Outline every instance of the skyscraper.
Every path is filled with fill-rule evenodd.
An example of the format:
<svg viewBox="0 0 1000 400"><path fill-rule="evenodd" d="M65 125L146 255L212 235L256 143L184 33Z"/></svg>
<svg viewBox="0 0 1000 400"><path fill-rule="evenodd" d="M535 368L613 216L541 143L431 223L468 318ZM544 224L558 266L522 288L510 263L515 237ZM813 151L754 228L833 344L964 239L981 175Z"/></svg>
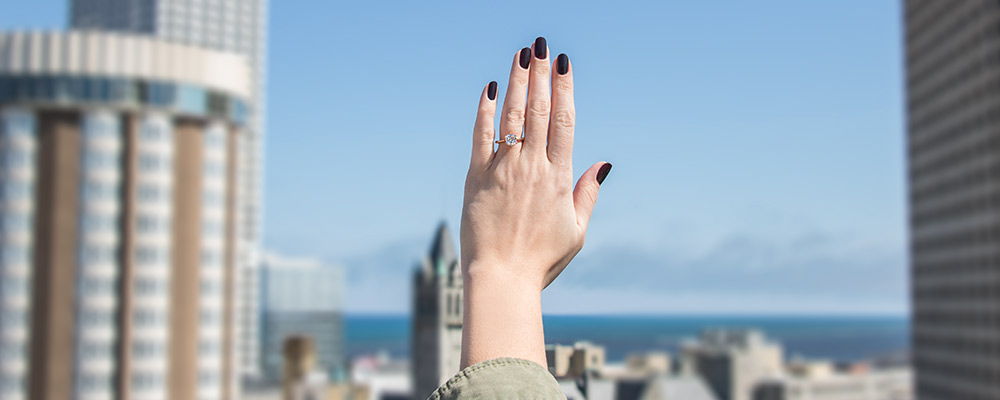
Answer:
<svg viewBox="0 0 1000 400"><path fill-rule="evenodd" d="M262 146L264 135L266 101L266 62L267 0L71 0L70 21L72 28L83 30L109 30L149 35L169 41L216 50L241 54L248 60L251 70L250 110L247 119L247 134L240 137L238 215L238 267L241 271L250 268L256 268L261 234L261 190ZM259 365L255 352L240 353L238 348L257 348L257 343L227 343L226 351L233 362L250 367L247 373L254 374L254 366ZM254 330L254 315L239 314L237 327L241 330ZM237 296L236 302L246 300L244 296ZM254 339L255 335L236 335ZM236 306L241 309L253 309L249 307Z"/></svg>
<svg viewBox="0 0 1000 400"><path fill-rule="evenodd" d="M462 327L463 317L463 291L461 267L447 226L442 222L437 231L428 255L418 266L414 274L413 288L414 300L411 354L412 358L411 363L414 392L414 398L426 398L441 384L459 371L461 359Z"/></svg>
<svg viewBox="0 0 1000 400"><path fill-rule="evenodd" d="M244 133L251 72L242 56L127 35L96 33L0 33L0 283L0 399L227 399L223 381L233 367L224 363L223 346L234 312L229 302L235 277L237 141Z"/></svg>
<svg viewBox="0 0 1000 400"><path fill-rule="evenodd" d="M907 119L907 140L911 243L912 337L917 396L922 400L1000 399L1000 28L1000 2L989 0L944 1L906 0L904 4Z"/></svg>
<svg viewBox="0 0 1000 400"><path fill-rule="evenodd" d="M325 372L329 380L338 380L346 376L346 356L343 335L342 315L343 311L342 296L344 284L343 271L339 266L325 265L318 260L291 258L269 253L262 256L261 280L261 329L260 352L265 380L270 383L281 382L285 341L292 337L308 337L316 357L317 369Z"/></svg>

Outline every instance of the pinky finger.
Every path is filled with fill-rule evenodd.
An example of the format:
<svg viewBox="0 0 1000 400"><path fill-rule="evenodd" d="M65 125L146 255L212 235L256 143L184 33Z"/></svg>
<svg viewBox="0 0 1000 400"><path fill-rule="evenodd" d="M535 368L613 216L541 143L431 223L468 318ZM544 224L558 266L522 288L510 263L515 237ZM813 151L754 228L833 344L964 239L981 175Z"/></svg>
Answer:
<svg viewBox="0 0 1000 400"><path fill-rule="evenodd" d="M493 155L494 142L495 134L494 123L496 108L497 82L492 80L484 89L480 99L477 116L474 129L474 136L472 150L472 156L470 167L476 167L480 169L486 168L490 161Z"/></svg>

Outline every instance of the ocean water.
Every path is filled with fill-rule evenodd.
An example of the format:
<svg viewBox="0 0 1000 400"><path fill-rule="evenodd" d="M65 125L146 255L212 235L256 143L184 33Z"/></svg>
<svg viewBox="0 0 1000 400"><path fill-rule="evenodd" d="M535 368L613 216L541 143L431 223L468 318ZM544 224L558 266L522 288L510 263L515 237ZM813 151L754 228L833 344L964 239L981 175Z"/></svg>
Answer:
<svg viewBox="0 0 1000 400"><path fill-rule="evenodd" d="M769 339L780 342L784 345L786 355L846 362L890 356L905 355L909 349L909 320L904 317L866 317L720 316L699 317L693 316L544 316L546 343L571 344L576 341L585 340L605 346L608 360L614 362L623 360L629 353L656 350L675 353L678 346L684 339L693 338L702 330L708 328L754 328L763 331ZM407 357L409 353L409 316L347 315L345 319L345 332L349 355L353 356L384 351L395 357Z"/></svg>

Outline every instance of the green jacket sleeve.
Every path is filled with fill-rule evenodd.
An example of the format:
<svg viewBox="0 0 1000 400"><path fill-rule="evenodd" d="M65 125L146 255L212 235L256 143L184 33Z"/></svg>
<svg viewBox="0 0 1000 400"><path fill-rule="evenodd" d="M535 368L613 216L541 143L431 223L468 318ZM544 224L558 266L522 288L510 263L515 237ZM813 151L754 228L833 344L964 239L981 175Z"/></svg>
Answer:
<svg viewBox="0 0 1000 400"><path fill-rule="evenodd" d="M486 361L467 367L438 388L430 395L429 400L504 399L566 399L556 380L546 369L537 363L521 359L509 358L499 358Z"/></svg>

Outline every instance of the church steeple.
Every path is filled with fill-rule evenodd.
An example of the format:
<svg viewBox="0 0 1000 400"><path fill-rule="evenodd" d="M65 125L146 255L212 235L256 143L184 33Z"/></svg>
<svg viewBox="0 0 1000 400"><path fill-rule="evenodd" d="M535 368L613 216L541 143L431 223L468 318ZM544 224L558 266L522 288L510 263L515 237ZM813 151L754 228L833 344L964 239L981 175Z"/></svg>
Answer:
<svg viewBox="0 0 1000 400"><path fill-rule="evenodd" d="M413 287L414 302L412 323L413 341L411 346L412 358L411 368L415 398L426 398L440 385L460 369L463 314L462 298L463 292L462 276L460 264L452 237L444 221L436 229L429 251L422 259L419 268L415 273Z"/></svg>
<svg viewBox="0 0 1000 400"><path fill-rule="evenodd" d="M451 269L458 261L456 252L446 222L442 221L437 230L435 237L429 252L429 261L435 275L438 276L446 276L451 273Z"/></svg>

